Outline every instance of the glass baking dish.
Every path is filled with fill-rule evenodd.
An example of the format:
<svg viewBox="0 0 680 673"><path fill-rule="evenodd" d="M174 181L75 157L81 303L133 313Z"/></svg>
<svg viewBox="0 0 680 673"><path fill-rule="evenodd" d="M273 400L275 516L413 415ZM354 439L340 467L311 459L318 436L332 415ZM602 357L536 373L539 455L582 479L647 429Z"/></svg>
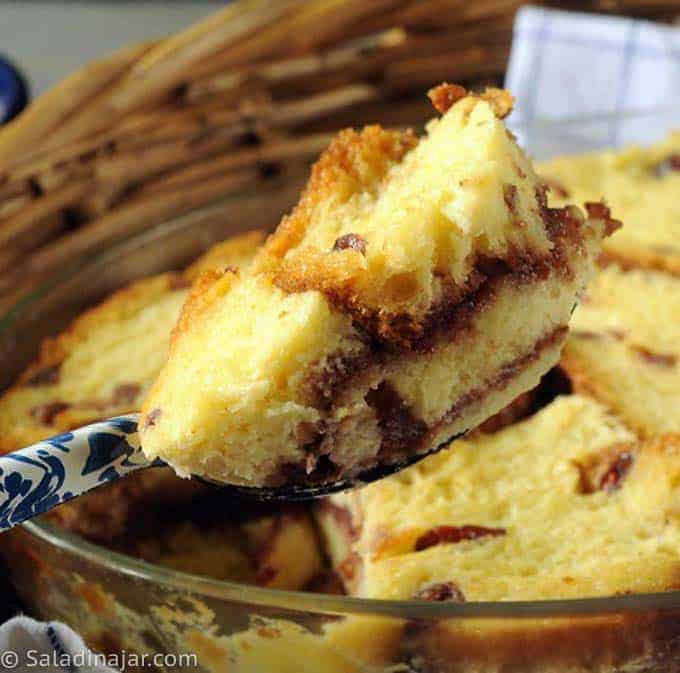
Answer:
<svg viewBox="0 0 680 673"><path fill-rule="evenodd" d="M680 670L680 592L572 600L502 603L430 603L415 601L382 601L268 589L200 577L156 566L92 544L39 519L3 536L0 551L5 558L8 576L29 611L40 618L64 620L81 633L90 646L104 653L127 652L126 670L202 671L220 673L451 673L468 672L489 673L664 672ZM299 185L288 183L238 197L171 222L119 244L92 260L79 260L0 318L0 387L8 384L33 356L41 339L63 328L82 309L116 287L143 276L181 266L217 240L246 228L271 227L290 204ZM576 152L601 149L601 142L588 133L580 134L577 122L534 124L530 136L515 128L539 158L547 157L551 148ZM676 112L646 113L643 122L657 133L680 125Z"/></svg>

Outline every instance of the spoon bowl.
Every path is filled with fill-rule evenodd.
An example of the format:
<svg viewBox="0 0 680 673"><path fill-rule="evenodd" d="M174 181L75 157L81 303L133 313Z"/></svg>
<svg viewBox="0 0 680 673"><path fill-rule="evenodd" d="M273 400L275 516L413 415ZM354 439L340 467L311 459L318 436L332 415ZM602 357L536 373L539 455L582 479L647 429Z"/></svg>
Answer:
<svg viewBox="0 0 680 673"><path fill-rule="evenodd" d="M167 466L162 460L149 461L143 453L137 429L139 414L131 414L101 421L53 437L15 452L0 456L0 532L40 515L65 502L141 469ZM227 489L237 498L261 502L283 502L311 500L372 482L400 471L443 447L446 442L430 450L394 463L376 466L349 478L330 479L326 482L315 481L308 484L296 482L273 487L255 487L217 482L201 476L193 477L223 489Z"/></svg>

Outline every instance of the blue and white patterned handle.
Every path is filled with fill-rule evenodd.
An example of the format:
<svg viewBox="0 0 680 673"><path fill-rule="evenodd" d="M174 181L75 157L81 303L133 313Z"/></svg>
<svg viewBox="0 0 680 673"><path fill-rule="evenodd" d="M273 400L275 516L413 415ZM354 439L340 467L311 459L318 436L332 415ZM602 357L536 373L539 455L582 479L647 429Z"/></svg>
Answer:
<svg viewBox="0 0 680 673"><path fill-rule="evenodd" d="M44 513L56 506L101 485L123 477L133 471L152 466L142 453L137 430L138 415L129 415L98 422L52 438L15 452L0 457L0 532L10 529L15 525Z"/></svg>

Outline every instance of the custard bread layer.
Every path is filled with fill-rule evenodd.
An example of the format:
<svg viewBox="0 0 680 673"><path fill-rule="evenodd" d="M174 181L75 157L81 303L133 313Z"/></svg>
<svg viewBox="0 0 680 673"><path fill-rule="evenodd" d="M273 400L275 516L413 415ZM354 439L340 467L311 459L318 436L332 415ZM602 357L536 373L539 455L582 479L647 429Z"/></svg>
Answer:
<svg viewBox="0 0 680 673"><path fill-rule="evenodd" d="M333 563L351 594L369 598L471 601L497 601L572 598L680 589L680 436L673 435L642 441L594 400L577 395L558 397L533 417L494 434L456 441L451 450L431 457L397 475L346 494L336 495L318 506L318 516Z"/></svg>
<svg viewBox="0 0 680 673"><path fill-rule="evenodd" d="M17 449L61 432L104 418L111 417L138 409L146 391L167 357L169 334L188 292L180 274L170 273L138 281L116 292L103 302L79 316L61 335L43 341L38 359L0 399L0 450L4 452Z"/></svg>
<svg viewBox="0 0 680 673"><path fill-rule="evenodd" d="M558 158L541 164L538 169L550 187L551 199L557 204L596 201L605 198L614 216L626 223L624 227L604 243L605 256L625 266L643 266L680 274L680 202L677 197L680 192L680 132L675 132L663 142L647 147L634 146L621 150Z"/></svg>
<svg viewBox="0 0 680 673"><path fill-rule="evenodd" d="M569 377L575 390L592 396L610 408L641 436L651 437L666 433L680 433L680 278L660 272L634 269L625 272L612 265L599 272L589 285L587 292L574 314L571 330L560 365Z"/></svg>
<svg viewBox="0 0 680 673"><path fill-rule="evenodd" d="M463 96L457 87L443 87L432 94L444 112L423 139L374 127L341 133L317 163L299 205L270 238L247 271L204 275L195 286L176 325L169 359L144 404L140 435L148 458L161 457L182 475L197 474L232 483L255 486L349 478L377 466L399 462L435 447L493 415L532 385L557 361L571 311L588 278L602 238L617 226L603 204L590 204L587 220L577 208L548 209L544 188L500 118L508 112L509 96L494 90L482 96Z"/></svg>

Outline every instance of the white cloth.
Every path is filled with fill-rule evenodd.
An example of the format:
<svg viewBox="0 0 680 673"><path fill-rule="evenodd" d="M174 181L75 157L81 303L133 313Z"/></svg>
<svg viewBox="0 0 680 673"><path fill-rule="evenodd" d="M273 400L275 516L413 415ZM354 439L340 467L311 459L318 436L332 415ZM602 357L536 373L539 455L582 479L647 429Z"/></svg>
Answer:
<svg viewBox="0 0 680 673"><path fill-rule="evenodd" d="M646 21L525 6L518 12L515 22L512 50L505 85L516 97L515 110L508 121L522 141L538 159L550 154L565 153L660 140L670 129L680 127L680 28Z"/></svg>
<svg viewBox="0 0 680 673"><path fill-rule="evenodd" d="M102 655L97 655L88 650L80 637L68 627L56 622L42 623L21 615L10 620L0 627L0 671L10 673L76 673L115 673L113 669L107 666L108 660Z"/></svg>

